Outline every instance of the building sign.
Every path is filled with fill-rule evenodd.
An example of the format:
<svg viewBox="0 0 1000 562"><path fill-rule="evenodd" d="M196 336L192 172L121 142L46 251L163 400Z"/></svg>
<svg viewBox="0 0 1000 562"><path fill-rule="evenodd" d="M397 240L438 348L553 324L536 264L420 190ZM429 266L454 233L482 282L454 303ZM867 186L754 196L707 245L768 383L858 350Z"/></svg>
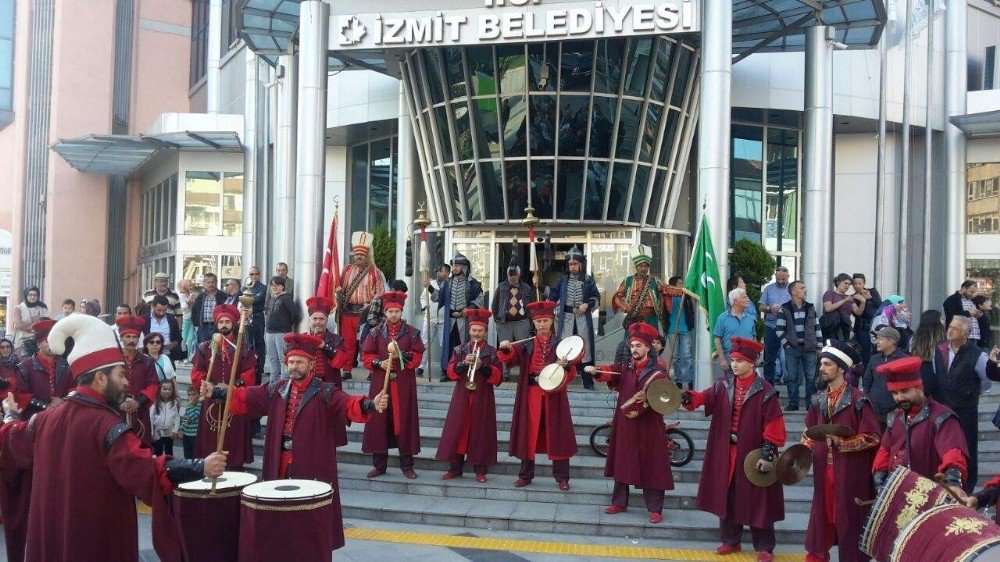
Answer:
<svg viewBox="0 0 1000 562"><path fill-rule="evenodd" d="M440 9L428 10L424 0L389 0L374 3L381 11L368 13L352 13L349 9L358 7L359 3L337 2L331 4L330 50L337 51L487 44L510 42L524 42L671 34L700 31L698 0L567 0L551 2L544 0L451 0L437 3Z"/></svg>

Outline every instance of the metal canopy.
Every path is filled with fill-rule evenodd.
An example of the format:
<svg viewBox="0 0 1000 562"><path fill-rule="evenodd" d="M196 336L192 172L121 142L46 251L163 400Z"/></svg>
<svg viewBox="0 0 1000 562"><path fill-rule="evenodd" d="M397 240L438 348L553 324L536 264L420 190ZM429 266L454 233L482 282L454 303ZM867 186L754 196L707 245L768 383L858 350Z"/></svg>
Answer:
<svg viewBox="0 0 1000 562"><path fill-rule="evenodd" d="M1000 110L956 116L950 117L950 122L963 131L968 139L996 138L1000 137Z"/></svg>
<svg viewBox="0 0 1000 562"><path fill-rule="evenodd" d="M733 13L733 53L737 61L753 52L799 51L804 49L805 29L818 23L835 27L837 40L851 48L868 48L878 44L886 19L885 0L731 0ZM251 49L274 66L279 55L287 53L298 27L300 0L240 0L238 29L242 38ZM352 67L388 72L385 51L360 52L356 50L349 55L330 52L329 70L336 71Z"/></svg>
<svg viewBox="0 0 1000 562"><path fill-rule="evenodd" d="M241 151L243 146L236 132L228 131L219 132L191 131L183 131L148 135L90 135L74 139L60 140L52 144L51 148L61 156L74 168L84 173L123 175L129 175L161 150L208 150Z"/></svg>

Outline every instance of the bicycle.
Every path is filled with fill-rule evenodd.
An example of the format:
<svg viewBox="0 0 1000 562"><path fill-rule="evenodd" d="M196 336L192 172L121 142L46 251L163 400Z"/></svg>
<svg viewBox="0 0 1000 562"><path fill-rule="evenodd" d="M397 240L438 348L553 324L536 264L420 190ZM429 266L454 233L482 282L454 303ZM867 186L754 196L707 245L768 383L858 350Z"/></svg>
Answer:
<svg viewBox="0 0 1000 562"><path fill-rule="evenodd" d="M670 454L670 463L672 467L681 467L691 462L694 456L694 444L692 438L685 432L678 428L680 421L666 423L667 444ZM608 455L609 443L612 436L612 422L608 421L603 425L599 426L593 430L590 436L590 444L593 451L602 458Z"/></svg>

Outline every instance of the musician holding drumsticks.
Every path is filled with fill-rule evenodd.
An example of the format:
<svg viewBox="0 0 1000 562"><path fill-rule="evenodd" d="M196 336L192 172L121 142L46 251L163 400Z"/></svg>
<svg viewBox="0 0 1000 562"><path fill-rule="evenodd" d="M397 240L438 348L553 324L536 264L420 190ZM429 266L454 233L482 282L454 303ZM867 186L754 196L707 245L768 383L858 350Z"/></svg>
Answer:
<svg viewBox="0 0 1000 562"><path fill-rule="evenodd" d="M338 431L351 422L365 423L374 412L383 413L388 406L388 398L383 392L371 399L365 396L352 396L339 389L333 382L326 382L316 375L313 368L323 340L313 335L288 333L284 337L287 347L284 361L290 378L271 381L267 384L227 389L225 384L202 382L201 389L203 396L221 400L230 399L230 413L252 417L267 416L268 421L264 447L263 480L291 478L318 480L332 484L335 498L334 535L334 549L344 546L344 538L340 509L336 451Z"/></svg>
<svg viewBox="0 0 1000 562"><path fill-rule="evenodd" d="M557 357L556 350L559 340L552 331L556 303L551 301L538 301L527 304L537 335L525 342L513 343L505 340L500 342L497 354L502 362L509 365L520 364L520 373L514 404L509 453L522 461L515 487L525 487L534 479L535 454L545 452L553 463L552 472L560 490L569 490L569 459L578 452L568 396L565 391L565 383L572 379L576 372L575 366L568 361ZM565 370L565 380L559 389L548 393L540 387L538 376L545 367L556 362Z"/></svg>
<svg viewBox="0 0 1000 562"><path fill-rule="evenodd" d="M469 341L456 347L451 356L447 371L448 378L456 382L436 456L438 460L450 462L450 469L442 476L442 480L449 480L461 476L466 458L473 463L477 481L481 483L487 483L486 473L489 466L497 463L497 431L494 387L502 383L503 365L498 358L495 348L486 343L488 321L492 314L489 310L469 308L465 310L470 336Z"/></svg>

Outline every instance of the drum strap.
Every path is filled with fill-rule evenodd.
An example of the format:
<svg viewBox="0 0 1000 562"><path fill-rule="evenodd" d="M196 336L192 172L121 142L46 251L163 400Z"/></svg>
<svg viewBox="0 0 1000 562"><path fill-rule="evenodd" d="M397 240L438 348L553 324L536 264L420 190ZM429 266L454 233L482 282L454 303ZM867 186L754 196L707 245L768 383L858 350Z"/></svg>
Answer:
<svg viewBox="0 0 1000 562"><path fill-rule="evenodd" d="M118 423L111 427L106 435L104 442L104 453L109 453L111 448L118 438L126 432L130 430L130 426L125 423Z"/></svg>

